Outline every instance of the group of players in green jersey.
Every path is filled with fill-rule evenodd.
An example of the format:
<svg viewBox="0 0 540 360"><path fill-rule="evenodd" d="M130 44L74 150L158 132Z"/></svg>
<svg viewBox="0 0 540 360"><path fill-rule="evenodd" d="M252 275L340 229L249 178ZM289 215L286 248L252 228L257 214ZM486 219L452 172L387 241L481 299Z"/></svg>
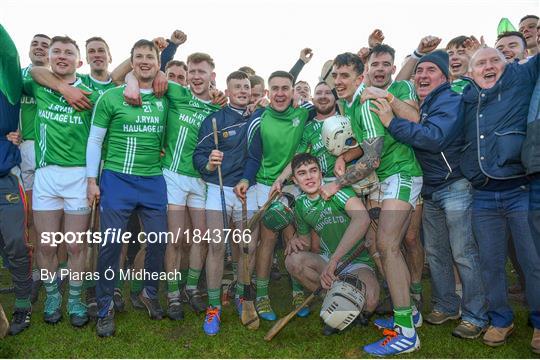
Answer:
<svg viewBox="0 0 540 360"><path fill-rule="evenodd" d="M388 112L412 122L419 122L419 100L406 65L396 77L395 50L384 43L380 29L369 36L369 49L340 54L324 67L313 94L307 82L297 80L298 72L312 57L311 49L302 49L299 62L289 71L274 71L267 84L248 66L230 73L224 93L215 88L214 60L206 53L192 53L185 62L171 60L177 47L186 41L186 35L177 29L169 39L139 40L132 46L130 57L110 73L111 53L105 40L97 36L86 40L87 61L91 71L87 76L76 72L82 64L78 43L66 36L35 35L30 46L30 65L22 70L23 82L20 130L7 136L22 152L21 178L29 203L27 231L35 250L32 293L17 300L10 333L15 335L30 326L31 303L38 300L41 283L45 289L44 321L53 325L63 319L62 296L67 293L67 313L73 327L84 327L92 318L97 320L96 333L104 338L115 334L115 313L125 311L122 274L128 266L132 272L130 299L134 308L146 309L151 319L183 320L183 302L199 313L205 312L202 329L208 335L219 334L224 300L230 292L239 315L247 298L246 287L255 286L255 306L260 319L277 321L269 295L270 272L278 239L283 243L286 269L292 280L292 309L302 306L307 294L322 286L326 291L321 313L327 335L344 329L354 322L368 321L382 303L389 303L390 318L374 320L375 325L384 332L381 340L363 347L368 354L383 356L415 351L421 346L416 330L422 323L422 273L425 255L420 240L422 170L411 146L396 140L381 121ZM52 234L85 233L101 231L101 244L42 241ZM112 237L114 233L174 234L162 241L125 244ZM430 36L424 38L409 60L417 61L437 48L441 40ZM161 274L166 274L166 310L162 310L159 293ZM231 262L234 282L223 288L224 266ZM262 221L247 230L246 221L262 211ZM242 242L232 241L229 232L241 229ZM348 259L357 246L365 246L359 257ZM312 309L304 306L296 315L306 318ZM248 258L240 256L242 243L248 244ZM344 260L350 262L340 274L335 271ZM387 296L380 299L381 287Z"/></svg>

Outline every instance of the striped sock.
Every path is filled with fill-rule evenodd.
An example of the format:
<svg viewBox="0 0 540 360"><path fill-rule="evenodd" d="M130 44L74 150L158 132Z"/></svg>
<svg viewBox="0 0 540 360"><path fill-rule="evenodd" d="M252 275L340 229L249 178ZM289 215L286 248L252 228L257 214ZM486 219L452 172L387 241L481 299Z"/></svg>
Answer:
<svg viewBox="0 0 540 360"><path fill-rule="evenodd" d="M302 286L296 279L292 278L292 292L293 296L297 295L298 293L302 293L303 295L303 288Z"/></svg>
<svg viewBox="0 0 540 360"><path fill-rule="evenodd" d="M56 274L55 274L50 281L44 281L43 283L48 297L51 297L60 296L58 289L57 278Z"/></svg>
<svg viewBox="0 0 540 360"><path fill-rule="evenodd" d="M86 289L91 288L96 286L96 282L95 279L87 280L86 278L83 282L83 289Z"/></svg>
<svg viewBox="0 0 540 360"><path fill-rule="evenodd" d="M238 278L238 262L236 261L232 261L233 280L237 280Z"/></svg>
<svg viewBox="0 0 540 360"><path fill-rule="evenodd" d="M121 280L120 275L121 274L117 274L115 284L115 289L122 289L122 288L124 284L124 280Z"/></svg>
<svg viewBox="0 0 540 360"><path fill-rule="evenodd" d="M68 303L73 303L80 302L81 300L81 296L83 280L74 281L76 280L70 280L69 283L69 294Z"/></svg>
<svg viewBox="0 0 540 360"><path fill-rule="evenodd" d="M141 280L132 280L130 284L130 289L131 293L137 294L141 292L143 288L143 281Z"/></svg>
<svg viewBox="0 0 540 360"><path fill-rule="evenodd" d="M256 296L257 298L268 297L268 291L269 279L267 278L265 279L257 278L256 283Z"/></svg>
<svg viewBox="0 0 540 360"><path fill-rule="evenodd" d="M190 267L188 273L186 287L186 289L191 290L193 290L197 288L198 283L200 275L202 270L200 270L194 269Z"/></svg>
<svg viewBox="0 0 540 360"><path fill-rule="evenodd" d="M213 289L208 288L207 292L208 294L208 302L210 306L215 307L221 308L221 288Z"/></svg>
<svg viewBox="0 0 540 360"><path fill-rule="evenodd" d="M178 281L175 279L171 279L173 280L167 280L167 297L170 299L176 298L180 296Z"/></svg>
<svg viewBox="0 0 540 360"><path fill-rule="evenodd" d="M188 269L181 269L180 272L180 279L178 280L179 286L179 287L183 287L187 282L188 273Z"/></svg>
<svg viewBox="0 0 540 360"><path fill-rule="evenodd" d="M15 308L22 309L30 309L31 307L31 303L29 298L25 298L27 299L16 299L15 302Z"/></svg>

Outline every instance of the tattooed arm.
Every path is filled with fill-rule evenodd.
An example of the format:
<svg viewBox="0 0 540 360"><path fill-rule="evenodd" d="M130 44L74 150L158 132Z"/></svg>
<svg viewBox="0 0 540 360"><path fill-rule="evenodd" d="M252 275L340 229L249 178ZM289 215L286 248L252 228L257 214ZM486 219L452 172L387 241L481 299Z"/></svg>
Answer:
<svg viewBox="0 0 540 360"><path fill-rule="evenodd" d="M324 199L328 199L343 187L353 184L369 176L373 171L379 167L384 141L384 137L377 137L362 141L361 146L364 152L363 156L353 165L347 169L344 175L338 177L335 181L322 186L320 192Z"/></svg>

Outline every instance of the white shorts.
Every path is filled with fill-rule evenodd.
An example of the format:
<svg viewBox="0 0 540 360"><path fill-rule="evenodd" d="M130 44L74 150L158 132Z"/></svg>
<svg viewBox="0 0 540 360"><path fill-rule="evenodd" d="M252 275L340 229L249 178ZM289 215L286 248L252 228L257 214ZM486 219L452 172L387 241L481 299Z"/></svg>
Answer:
<svg viewBox="0 0 540 360"><path fill-rule="evenodd" d="M351 263L345 267L341 274L352 273L356 272L359 269L367 269L371 271L375 274L375 272L373 268L369 265L364 263ZM320 257L327 263L329 262L329 258L325 255L323 254L319 254Z"/></svg>
<svg viewBox="0 0 540 360"><path fill-rule="evenodd" d="M423 180L422 177L412 177L407 175L403 175L398 173L391 176L380 182L380 186L379 191L374 191L369 195L369 199L373 201L381 202L387 199L394 199L401 200L410 204L415 209L422 187Z"/></svg>
<svg viewBox="0 0 540 360"><path fill-rule="evenodd" d="M35 153L34 140L27 140L22 142L20 146L21 158L22 159L20 167L21 167L21 174L24 186L26 191L32 190L33 187L36 168Z"/></svg>
<svg viewBox="0 0 540 360"><path fill-rule="evenodd" d="M232 187L223 186L226 210L228 215L232 215L233 222L238 223L242 221L242 203L234 193ZM220 190L218 185L207 183L206 210L215 211L222 211ZM258 210L256 198L256 191L253 186L248 189L246 194L248 217L249 220L256 210Z"/></svg>
<svg viewBox="0 0 540 360"><path fill-rule="evenodd" d="M187 206L191 208L204 209L206 201L206 184L202 179L179 174L171 171L167 169L163 169L163 175L165 179L167 187L168 204L184 206Z"/></svg>
<svg viewBox="0 0 540 360"><path fill-rule="evenodd" d="M67 213L78 215L84 215L89 213L90 209L87 199L87 188L86 167L62 167L55 165L49 165L36 170L32 197L33 205L32 203L33 210L38 211L64 210Z"/></svg>
<svg viewBox="0 0 540 360"><path fill-rule="evenodd" d="M257 205L260 209L265 203L269 197L271 186L266 185L258 183L255 186L256 189ZM282 192L286 192L292 195L296 198L302 193L298 186L294 185L287 185L282 188Z"/></svg>

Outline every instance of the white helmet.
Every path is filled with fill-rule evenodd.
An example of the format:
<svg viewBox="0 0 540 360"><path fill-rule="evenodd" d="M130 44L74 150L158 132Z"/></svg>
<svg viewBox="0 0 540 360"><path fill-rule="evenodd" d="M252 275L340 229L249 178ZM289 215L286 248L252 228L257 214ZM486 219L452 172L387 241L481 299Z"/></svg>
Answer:
<svg viewBox="0 0 540 360"><path fill-rule="evenodd" d="M357 147L358 143L354 140L354 136L349 119L347 117L340 115L335 115L324 120L322 130L322 139L325 146L330 153L336 156L340 155L345 151L351 148Z"/></svg>
<svg viewBox="0 0 540 360"><path fill-rule="evenodd" d="M342 330L352 323L360 314L363 310L365 306L365 302L366 293L365 284L355 276L347 273L346 275L335 281L324 299L320 314L325 324L335 329Z"/></svg>

